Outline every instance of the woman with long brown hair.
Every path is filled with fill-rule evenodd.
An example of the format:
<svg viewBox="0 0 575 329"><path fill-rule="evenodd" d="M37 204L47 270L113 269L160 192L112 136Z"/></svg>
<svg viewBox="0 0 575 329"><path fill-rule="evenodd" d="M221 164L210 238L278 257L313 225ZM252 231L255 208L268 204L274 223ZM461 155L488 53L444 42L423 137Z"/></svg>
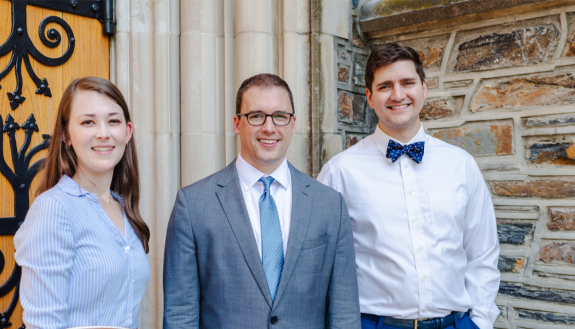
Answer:
<svg viewBox="0 0 575 329"><path fill-rule="evenodd" d="M26 328L59 329L81 326L113 326L129 328L139 328L139 306L151 273L146 256L150 232L139 211L139 181L136 149L133 137L133 127L126 102L118 88L106 79L92 77L74 80L66 89L59 106L56 123L37 198L33 203L24 222L14 237L16 262L23 268L20 290Z"/></svg>

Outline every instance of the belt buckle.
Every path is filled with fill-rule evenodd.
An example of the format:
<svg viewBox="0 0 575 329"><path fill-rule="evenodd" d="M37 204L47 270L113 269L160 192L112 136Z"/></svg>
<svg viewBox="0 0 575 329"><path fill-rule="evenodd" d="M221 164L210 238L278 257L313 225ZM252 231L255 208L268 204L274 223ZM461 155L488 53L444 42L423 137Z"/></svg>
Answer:
<svg viewBox="0 0 575 329"><path fill-rule="evenodd" d="M416 319L415 318L414 323L413 329L418 329L418 320Z"/></svg>

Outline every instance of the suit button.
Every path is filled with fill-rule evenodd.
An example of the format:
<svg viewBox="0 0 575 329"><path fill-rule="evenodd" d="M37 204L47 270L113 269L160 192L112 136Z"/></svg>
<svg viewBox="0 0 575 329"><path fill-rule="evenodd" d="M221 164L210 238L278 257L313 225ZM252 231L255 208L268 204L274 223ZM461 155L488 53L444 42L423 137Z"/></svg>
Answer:
<svg viewBox="0 0 575 329"><path fill-rule="evenodd" d="M270 320L271 324L276 324L278 322L278 318L275 316L273 316Z"/></svg>

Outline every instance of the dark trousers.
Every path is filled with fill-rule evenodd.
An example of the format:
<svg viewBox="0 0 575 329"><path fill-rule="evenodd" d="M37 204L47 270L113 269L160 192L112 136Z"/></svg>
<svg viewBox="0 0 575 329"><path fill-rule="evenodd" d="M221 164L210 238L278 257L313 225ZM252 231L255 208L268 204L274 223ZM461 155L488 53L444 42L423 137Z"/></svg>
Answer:
<svg viewBox="0 0 575 329"><path fill-rule="evenodd" d="M456 322L454 325L444 328L447 329L480 329L471 319L467 314L464 317L458 320L456 318ZM383 317L380 318L379 323L376 323L362 317L361 320L361 329L397 329L394 327L383 324Z"/></svg>

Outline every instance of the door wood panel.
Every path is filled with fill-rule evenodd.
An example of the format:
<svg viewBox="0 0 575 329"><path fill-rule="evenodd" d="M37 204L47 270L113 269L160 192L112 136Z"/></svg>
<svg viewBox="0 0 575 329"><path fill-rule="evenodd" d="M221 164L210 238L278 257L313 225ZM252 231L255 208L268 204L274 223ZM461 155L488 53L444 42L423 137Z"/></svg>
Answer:
<svg viewBox="0 0 575 329"><path fill-rule="evenodd" d="M96 76L109 79L109 37L103 33L103 25L96 19L44 8L27 5L26 10L26 24L28 35L33 44L41 54L53 58L60 57L68 47L68 37L64 29L58 23L49 23L45 30L47 34L50 29L58 31L61 37L61 42L56 48L50 48L43 44L38 33L42 20L49 16L55 16L63 19L70 27L74 35L75 45L73 54L67 62L59 66L47 66L30 57L30 66L40 79L47 78L52 97L36 94L37 87L22 62L22 95L26 100L13 111L6 93L13 93L17 85L14 67L0 82L0 114L3 128L9 114L18 125L22 126L30 115L34 115L39 131L32 134L29 150L44 141L43 134L52 134L59 103L64 89L74 79L86 76ZM0 235L0 249L5 263L2 270L0 258L0 286L4 285L15 269L13 235ZM8 179L0 173L0 218L10 217L14 216L15 193ZM0 296L0 328L18 329L22 324L22 307L18 304L10 317L11 327L1 323L2 315L9 307L15 293L15 288L4 296ZM12 33L12 1L0 0L0 45L4 44ZM14 171L9 136L3 132L2 154L9 168ZM34 200L42 172L40 170L33 180L28 191L30 203ZM22 128L14 132L18 151L23 144L27 133ZM12 53L0 57L0 73L6 66L12 57ZM30 165L46 157L48 150L42 150L33 156Z"/></svg>

